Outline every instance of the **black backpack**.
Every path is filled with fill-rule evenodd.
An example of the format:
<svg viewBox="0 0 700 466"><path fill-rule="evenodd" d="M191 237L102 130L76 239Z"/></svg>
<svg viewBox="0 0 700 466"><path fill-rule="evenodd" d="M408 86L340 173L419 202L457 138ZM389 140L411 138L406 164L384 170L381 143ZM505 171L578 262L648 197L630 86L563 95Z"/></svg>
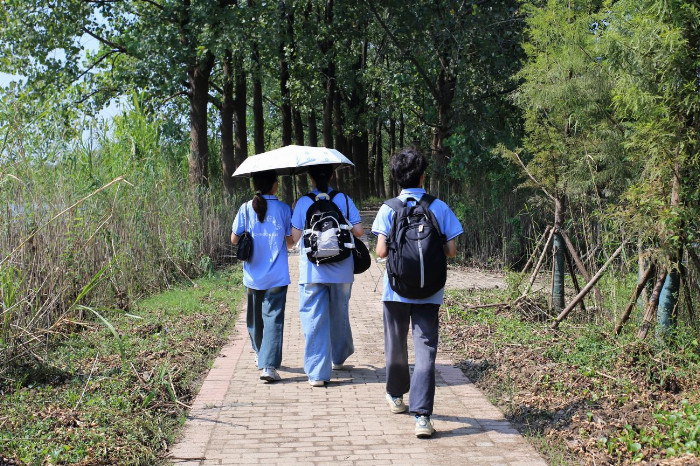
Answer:
<svg viewBox="0 0 700 466"><path fill-rule="evenodd" d="M445 286L447 274L447 262L443 247L445 242L434 214L428 207L436 198L425 193L419 200L409 197L405 203L396 197L383 202L395 211L390 231L387 239L388 259L386 264L390 286L396 293L405 298L420 299L430 297ZM412 206L406 205L410 199L417 202Z"/></svg>
<svg viewBox="0 0 700 466"><path fill-rule="evenodd" d="M304 253L306 253L309 261L317 264L332 263L341 261L349 257L354 246L351 230L352 228L338 207L332 199L341 192L335 191L330 193L321 193L317 195L310 193L306 195L314 201L308 209L306 215L305 228L303 234Z"/></svg>

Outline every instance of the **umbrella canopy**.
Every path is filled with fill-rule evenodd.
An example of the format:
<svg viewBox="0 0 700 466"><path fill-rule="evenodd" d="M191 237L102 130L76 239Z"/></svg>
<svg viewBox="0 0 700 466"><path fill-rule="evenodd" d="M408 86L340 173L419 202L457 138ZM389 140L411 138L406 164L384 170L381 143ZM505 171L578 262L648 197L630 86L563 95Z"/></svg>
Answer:
<svg viewBox="0 0 700 466"><path fill-rule="evenodd" d="M320 147L289 145L270 151L248 157L234 172L233 177L248 177L257 172L273 170L279 175L292 175L306 172L310 166L329 164L339 167L354 165L351 161L337 150Z"/></svg>

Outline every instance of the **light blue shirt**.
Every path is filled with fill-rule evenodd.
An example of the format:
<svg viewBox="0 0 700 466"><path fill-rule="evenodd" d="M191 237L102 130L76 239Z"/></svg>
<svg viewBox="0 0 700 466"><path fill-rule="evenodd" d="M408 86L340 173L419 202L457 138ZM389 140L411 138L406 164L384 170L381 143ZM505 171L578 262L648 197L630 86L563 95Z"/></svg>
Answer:
<svg viewBox="0 0 700 466"><path fill-rule="evenodd" d="M430 205L430 209L434 214L441 232L448 241L458 236L463 233L462 227L457 217L445 202L439 199L435 199ZM383 288L382 301L390 301L419 304L443 304L444 287L433 295L427 298L419 299L406 298L399 295L390 287L387 273L385 272L383 279ZM374 221L372 227L372 233L376 235L383 234L381 235L388 236L392 225L394 210L384 203L380 208ZM426 191L421 188L410 188L402 190L398 197L404 203L408 197L413 197L419 200ZM409 205L414 205L412 201Z"/></svg>
<svg viewBox="0 0 700 466"><path fill-rule="evenodd" d="M266 290L274 287L290 285L290 281L287 250L285 236L291 236L291 208L286 204L280 201L273 195L262 195L267 201L267 210L264 222L260 222L257 215L252 206L252 201L244 203L240 208L234 220L232 227L232 232L240 236L246 229L253 237L253 248L250 260L245 262L243 267L244 277L243 281L245 286L257 290Z"/></svg>
<svg viewBox="0 0 700 466"><path fill-rule="evenodd" d="M299 284L320 283L352 283L354 280L352 256L339 262L322 264L315 264L309 261L307 255L301 251L304 247L300 247L299 264ZM361 220L359 212L352 200L342 192L332 199L351 225L359 224ZM302 231L305 229L306 214L313 201L307 196L302 196L297 202L292 217L292 227ZM313 189L312 194L318 194L319 190ZM333 191L329 186L329 194ZM303 236L301 242L303 246Z"/></svg>

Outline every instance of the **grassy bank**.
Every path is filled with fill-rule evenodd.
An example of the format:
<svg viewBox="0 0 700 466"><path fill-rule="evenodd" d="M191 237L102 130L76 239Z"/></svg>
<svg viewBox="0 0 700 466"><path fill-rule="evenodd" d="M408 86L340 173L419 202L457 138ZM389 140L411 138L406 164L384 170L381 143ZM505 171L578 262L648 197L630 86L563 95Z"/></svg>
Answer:
<svg viewBox="0 0 700 466"><path fill-rule="evenodd" d="M77 321L72 323L83 330L56 342L41 363L37 362L17 368L0 379L0 455L27 464L158 464L167 444L171 443L198 386L198 382L225 341L235 319L243 294L240 269L235 267L136 302L128 314L120 311L104 313L105 322Z"/></svg>
<svg viewBox="0 0 700 466"><path fill-rule="evenodd" d="M451 294L446 301L442 317L444 349L452 352L464 371L548 459L551 464L626 464L639 461L660 464L697 464L700 450L700 331L681 324L674 339L660 342L652 336L640 341L635 336L636 327L632 322L619 338L612 337L613 322L605 319L564 324L556 331L550 329L547 317L532 310L548 307L544 302L526 307L468 309L467 304L497 303L509 300L508 293L503 291L487 292L470 290Z"/></svg>

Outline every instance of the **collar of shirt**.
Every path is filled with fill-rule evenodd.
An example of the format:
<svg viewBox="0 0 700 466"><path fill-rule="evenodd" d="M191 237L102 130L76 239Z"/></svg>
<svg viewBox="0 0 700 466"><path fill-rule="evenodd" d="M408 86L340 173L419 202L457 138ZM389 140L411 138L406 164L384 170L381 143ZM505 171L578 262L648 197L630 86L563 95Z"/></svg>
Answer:
<svg viewBox="0 0 700 466"><path fill-rule="evenodd" d="M330 193L334 191L334 190L329 184L328 188L327 193ZM318 188L314 188L312 192L312 193L317 194L321 191L318 190Z"/></svg>
<svg viewBox="0 0 700 466"><path fill-rule="evenodd" d="M404 195L404 194L408 195L413 194L425 194L426 192L424 188L405 188L401 191L400 195Z"/></svg>
<svg viewBox="0 0 700 466"><path fill-rule="evenodd" d="M267 200L278 200L278 198L274 195L269 195L266 194L262 195L262 197Z"/></svg>

